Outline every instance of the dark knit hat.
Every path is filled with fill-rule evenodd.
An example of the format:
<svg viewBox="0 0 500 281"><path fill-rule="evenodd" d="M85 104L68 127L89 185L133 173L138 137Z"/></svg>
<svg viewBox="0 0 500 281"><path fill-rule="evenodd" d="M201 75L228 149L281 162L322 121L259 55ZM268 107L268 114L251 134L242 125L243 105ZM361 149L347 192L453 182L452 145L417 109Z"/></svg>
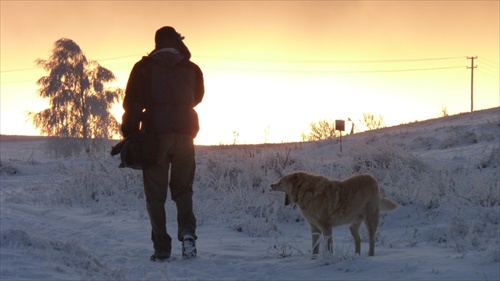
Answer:
<svg viewBox="0 0 500 281"><path fill-rule="evenodd" d="M176 49L187 59L191 59L191 54L189 50L183 41L184 37L180 34L172 27L168 26L164 26L156 31L155 36L155 49L158 49L166 47L172 47Z"/></svg>
<svg viewBox="0 0 500 281"><path fill-rule="evenodd" d="M169 42L181 41L185 38L180 34L172 27L168 26L164 26L156 31L155 36L155 45L159 45L166 41Z"/></svg>

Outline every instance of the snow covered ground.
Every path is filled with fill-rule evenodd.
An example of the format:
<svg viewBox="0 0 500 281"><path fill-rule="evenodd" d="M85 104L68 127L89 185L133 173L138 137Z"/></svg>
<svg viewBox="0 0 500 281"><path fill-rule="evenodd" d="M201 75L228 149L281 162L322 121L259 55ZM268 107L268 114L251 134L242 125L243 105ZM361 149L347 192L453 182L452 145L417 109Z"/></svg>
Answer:
<svg viewBox="0 0 500 281"><path fill-rule="evenodd" d="M500 214L500 108L496 108L377 130L343 137L341 153L339 140L304 143L233 146L197 146L198 168L195 181L195 210L198 221L198 258L191 260L180 259L181 245L174 242L173 255L177 258L167 263L155 263L148 260L152 250L149 222L145 206L140 172L118 168L118 157L114 158L105 153L86 157L56 158L47 153L44 138L1 136L0 195L0 280L500 280L499 220ZM401 203L402 207L383 216L378 232L374 258L368 256L367 234L363 232L362 255L355 255L353 242L347 227L334 228L334 254L322 254L318 259L311 260L309 228L295 207L283 205L284 194L271 192L269 186L282 175L297 170L309 171L340 179L362 172L372 173L379 181L384 195ZM169 233L176 233L176 212L172 201L167 201Z"/></svg>

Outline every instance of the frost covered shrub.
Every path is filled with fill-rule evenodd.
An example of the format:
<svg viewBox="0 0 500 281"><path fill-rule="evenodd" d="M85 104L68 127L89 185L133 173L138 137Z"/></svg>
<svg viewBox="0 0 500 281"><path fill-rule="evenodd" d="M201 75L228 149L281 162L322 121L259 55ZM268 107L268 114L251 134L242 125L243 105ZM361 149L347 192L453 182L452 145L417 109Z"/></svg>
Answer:
<svg viewBox="0 0 500 281"><path fill-rule="evenodd" d="M296 255L304 256L305 254L301 249L298 242L294 238L288 239L278 236L274 237L275 241L270 243L267 251L267 255L271 257L287 258Z"/></svg>
<svg viewBox="0 0 500 281"><path fill-rule="evenodd" d="M498 230L498 223L500 218L500 214L497 212L493 212L488 208L475 208L471 206L464 206L464 208L457 209L454 215L450 219L445 233L444 234L446 244L450 247L455 248L456 252L463 253L472 250L476 250L485 251L492 248L499 249Z"/></svg>
<svg viewBox="0 0 500 281"><path fill-rule="evenodd" d="M106 139L98 139L100 138L90 139L73 138L65 137L51 137L47 139L45 146L46 146L46 151L57 158L61 157L66 158L74 156L89 155L104 154L106 150L110 148L110 141Z"/></svg>
<svg viewBox="0 0 500 281"><path fill-rule="evenodd" d="M454 132L454 134L441 141L439 145L440 150L441 149L447 149L458 146L463 145L468 145L478 143L478 137L474 131L472 130L467 130L461 127L454 127L456 128L452 128Z"/></svg>
<svg viewBox="0 0 500 281"><path fill-rule="evenodd" d="M408 167L412 174L416 174L420 172L424 169L424 164L412 153L407 148L388 143L383 144L385 145L377 146L359 146L351 151L352 159L353 163L352 164L353 170L358 173L371 173L382 178L385 174L390 173L392 177L402 176L396 168Z"/></svg>
<svg viewBox="0 0 500 281"><path fill-rule="evenodd" d="M457 168L443 167L439 174L439 177L435 177L434 179L443 191L440 197L441 200L454 207L460 207L464 205L482 207L491 207L500 206L500 191L498 187L498 176L498 172L494 170L485 170L464 168L462 167Z"/></svg>
<svg viewBox="0 0 500 281"><path fill-rule="evenodd" d="M500 146L497 145L492 148L488 151L486 151L479 163L478 168L490 168L490 167L494 168L498 168L500 165Z"/></svg>
<svg viewBox="0 0 500 281"><path fill-rule="evenodd" d="M248 184L253 187L268 187L269 183L264 180L270 177L279 177L294 169L297 161L291 158L290 154L291 148L286 148L285 150L275 149L268 147L258 148L251 148L234 146L224 147L223 146L216 149L201 151L198 157L197 179L199 179L201 185L206 185L212 188L219 189L235 184L239 177L243 176L248 180Z"/></svg>
<svg viewBox="0 0 500 281"><path fill-rule="evenodd" d="M117 159L107 156L100 158L94 157L84 158L80 158L78 162L70 161L70 167L63 168L68 175L67 179L61 184L57 186L54 194L50 196L51 204L76 205L86 207L92 206L95 210L101 208L108 209L112 208L129 210L132 209L143 208L144 195L142 181L142 175L139 171L128 169L119 169Z"/></svg>
<svg viewBox="0 0 500 281"><path fill-rule="evenodd" d="M57 158L62 157L69 157L74 156L81 155L83 148L83 144L81 139L75 138L50 137L52 138L47 139L46 148L47 152L53 155Z"/></svg>
<svg viewBox="0 0 500 281"><path fill-rule="evenodd" d="M436 226L429 236L429 243L435 243L439 245L452 248L461 253L473 250L486 251L491 248L499 248L498 229L500 200L499 177L499 160L498 145L488 147L484 150L483 155L476 164L473 159L468 162L455 162L445 159L427 164L426 160L418 157L404 148L394 145L393 144L362 146L351 150L352 161L351 165L353 173L371 173L377 178L383 194L394 199L403 205L414 205L425 210L423 214L432 220L446 216L446 222L441 226ZM442 142L441 149L464 144L473 144L478 142L474 132L459 132L463 139L449 138ZM498 260L498 251L491 251L491 260Z"/></svg>
<svg viewBox="0 0 500 281"><path fill-rule="evenodd" d="M18 172L17 168L10 163L8 163L2 162L0 159L0 174L14 175L18 173Z"/></svg>
<svg viewBox="0 0 500 281"><path fill-rule="evenodd" d="M270 192L270 185L282 175L293 170L297 162L290 155L291 149L275 149L271 147L258 147L248 148L244 146L231 146L227 147L219 147L215 149L200 149L197 158L198 165L194 185L195 211L200 221L211 219L220 220L234 230L244 232L252 236L266 236L271 232L276 231L276 223L289 216L282 211L287 209L283 206L284 198L283 194Z"/></svg>
<svg viewBox="0 0 500 281"><path fill-rule="evenodd" d="M248 188L242 181L226 189L216 190L209 188L195 188L194 199L194 203L195 213L199 224L203 224L208 221L217 221L236 231L247 233L251 236L265 236L271 231L276 228L276 212L275 203L271 194L252 188Z"/></svg>
<svg viewBox="0 0 500 281"><path fill-rule="evenodd" d="M496 178L490 174L498 172L494 170L471 169L467 167L453 167L443 163L441 168L437 165L429 165L405 148L389 144L375 146L361 146L351 151L353 173L370 173L377 179L384 195L392 198L404 205L409 204L420 204L428 209L436 209L444 204L449 205L463 204L467 202L481 206L496 206L500 204L500 192L498 188L498 180L490 180ZM480 165L491 167L498 165L498 155L493 150L491 154Z"/></svg>
<svg viewBox="0 0 500 281"><path fill-rule="evenodd" d="M428 189L424 186L428 184L428 174L424 172L427 167L420 159L404 147L400 147L396 145L386 143L379 146L359 146L351 150L352 160L351 166L354 174L363 173L368 173L373 175L378 181L381 188L381 192L386 196L391 197L402 204L412 204L421 199L421 191Z"/></svg>

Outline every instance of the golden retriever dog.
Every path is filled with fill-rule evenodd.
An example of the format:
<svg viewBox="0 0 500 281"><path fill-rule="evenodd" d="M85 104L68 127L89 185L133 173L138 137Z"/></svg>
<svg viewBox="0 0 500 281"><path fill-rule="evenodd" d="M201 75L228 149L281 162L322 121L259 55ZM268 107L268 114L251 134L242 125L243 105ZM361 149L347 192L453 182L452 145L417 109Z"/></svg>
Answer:
<svg viewBox="0 0 500 281"><path fill-rule="evenodd" d="M342 181L332 180L320 175L315 175L304 172L296 172L284 176L276 183L271 185L272 190L285 192L288 198L299 207L300 211L311 227L313 257L317 256L319 249L318 241L320 233L324 236L329 251L333 252L333 244L332 231L335 226L349 225L351 233L354 239L355 253L360 254L361 242L359 231L360 226L364 222L369 234L369 256L374 256L375 237L381 211L389 211L397 208L399 204L390 199L380 196L378 183L372 175L366 174L359 174Z"/></svg>

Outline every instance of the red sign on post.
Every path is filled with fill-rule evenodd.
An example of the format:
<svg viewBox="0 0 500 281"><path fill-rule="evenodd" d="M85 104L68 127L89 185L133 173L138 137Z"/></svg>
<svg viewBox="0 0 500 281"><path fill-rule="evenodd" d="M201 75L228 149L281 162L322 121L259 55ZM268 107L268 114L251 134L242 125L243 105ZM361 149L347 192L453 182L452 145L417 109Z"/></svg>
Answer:
<svg viewBox="0 0 500 281"><path fill-rule="evenodd" d="M345 121L343 120L335 120L335 126L336 130L341 131L345 131Z"/></svg>

